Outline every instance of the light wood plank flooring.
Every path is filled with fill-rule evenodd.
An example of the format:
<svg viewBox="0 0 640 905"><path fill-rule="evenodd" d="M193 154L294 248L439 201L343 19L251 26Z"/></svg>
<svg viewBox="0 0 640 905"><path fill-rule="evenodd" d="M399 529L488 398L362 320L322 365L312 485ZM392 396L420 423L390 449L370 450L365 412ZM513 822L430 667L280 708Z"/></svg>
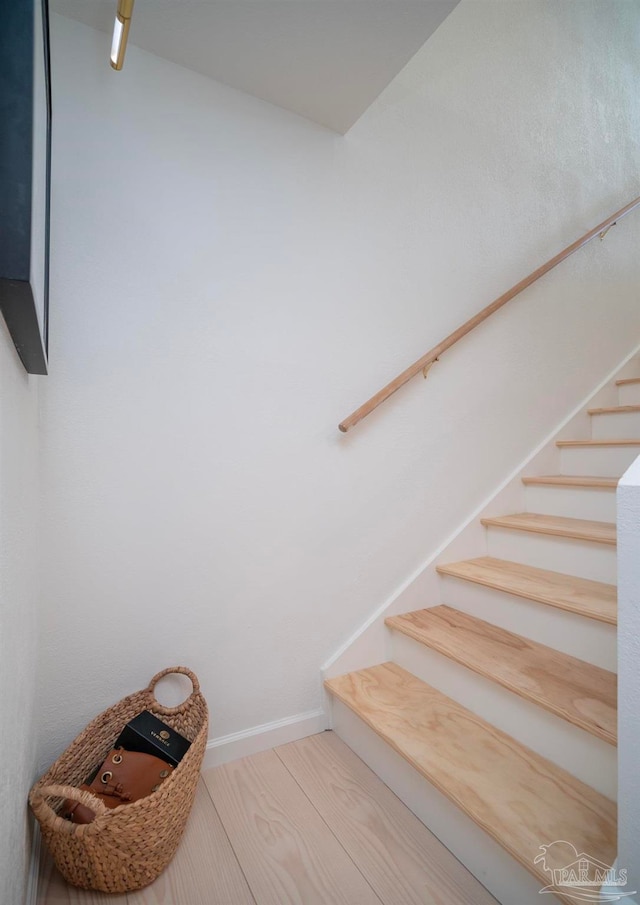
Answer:
<svg viewBox="0 0 640 905"><path fill-rule="evenodd" d="M496 905L495 900L351 750L330 731L204 772L184 839L171 865L155 883L143 890L119 896L91 893L68 886L45 856L41 863L38 905L268 905L452 905Z"/></svg>

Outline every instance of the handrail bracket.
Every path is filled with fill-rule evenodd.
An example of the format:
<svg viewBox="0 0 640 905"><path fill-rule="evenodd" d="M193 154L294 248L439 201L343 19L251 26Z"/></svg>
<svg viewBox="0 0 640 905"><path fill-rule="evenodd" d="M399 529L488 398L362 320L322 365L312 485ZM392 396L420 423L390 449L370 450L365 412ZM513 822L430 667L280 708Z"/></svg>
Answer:
<svg viewBox="0 0 640 905"><path fill-rule="evenodd" d="M422 371L424 379L427 379L429 371L434 364L438 361L439 361L439 358L436 358L429 362L423 367Z"/></svg>
<svg viewBox="0 0 640 905"><path fill-rule="evenodd" d="M601 241L603 241L610 229L611 229L615 226L617 221L614 221L613 223L609 225L606 229L599 233L600 242Z"/></svg>

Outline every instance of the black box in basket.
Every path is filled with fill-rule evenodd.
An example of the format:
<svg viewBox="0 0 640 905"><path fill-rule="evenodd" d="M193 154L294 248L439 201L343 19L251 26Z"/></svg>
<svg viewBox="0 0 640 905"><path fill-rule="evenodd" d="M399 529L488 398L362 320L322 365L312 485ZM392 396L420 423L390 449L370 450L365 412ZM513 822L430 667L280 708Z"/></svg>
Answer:
<svg viewBox="0 0 640 905"><path fill-rule="evenodd" d="M145 710L127 724L115 742L114 747L121 747L126 750L144 752L161 758L176 767L183 758L191 744L186 738L156 717L150 712Z"/></svg>

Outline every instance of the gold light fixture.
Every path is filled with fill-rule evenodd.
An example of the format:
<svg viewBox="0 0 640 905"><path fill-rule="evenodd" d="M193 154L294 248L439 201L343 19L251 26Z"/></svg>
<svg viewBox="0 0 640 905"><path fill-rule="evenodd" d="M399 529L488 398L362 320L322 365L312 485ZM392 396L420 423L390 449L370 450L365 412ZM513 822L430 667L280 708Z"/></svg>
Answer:
<svg viewBox="0 0 640 905"><path fill-rule="evenodd" d="M119 71L123 66L126 47L130 26L134 0L118 0L118 4L114 28L111 51L110 60L112 68Z"/></svg>

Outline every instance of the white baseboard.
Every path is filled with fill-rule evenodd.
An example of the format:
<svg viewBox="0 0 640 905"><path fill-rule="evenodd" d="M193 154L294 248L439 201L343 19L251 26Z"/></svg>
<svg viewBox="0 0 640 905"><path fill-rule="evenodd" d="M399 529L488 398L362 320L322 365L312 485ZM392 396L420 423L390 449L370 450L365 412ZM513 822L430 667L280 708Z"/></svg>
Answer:
<svg viewBox="0 0 640 905"><path fill-rule="evenodd" d="M32 819L32 838L25 899L25 905L37 905L39 872L41 844L41 836L39 827L36 821Z"/></svg>
<svg viewBox="0 0 640 905"><path fill-rule="evenodd" d="M321 732L328 728L328 715L322 710L315 710L257 726L238 732L208 740L202 769L216 766Z"/></svg>

